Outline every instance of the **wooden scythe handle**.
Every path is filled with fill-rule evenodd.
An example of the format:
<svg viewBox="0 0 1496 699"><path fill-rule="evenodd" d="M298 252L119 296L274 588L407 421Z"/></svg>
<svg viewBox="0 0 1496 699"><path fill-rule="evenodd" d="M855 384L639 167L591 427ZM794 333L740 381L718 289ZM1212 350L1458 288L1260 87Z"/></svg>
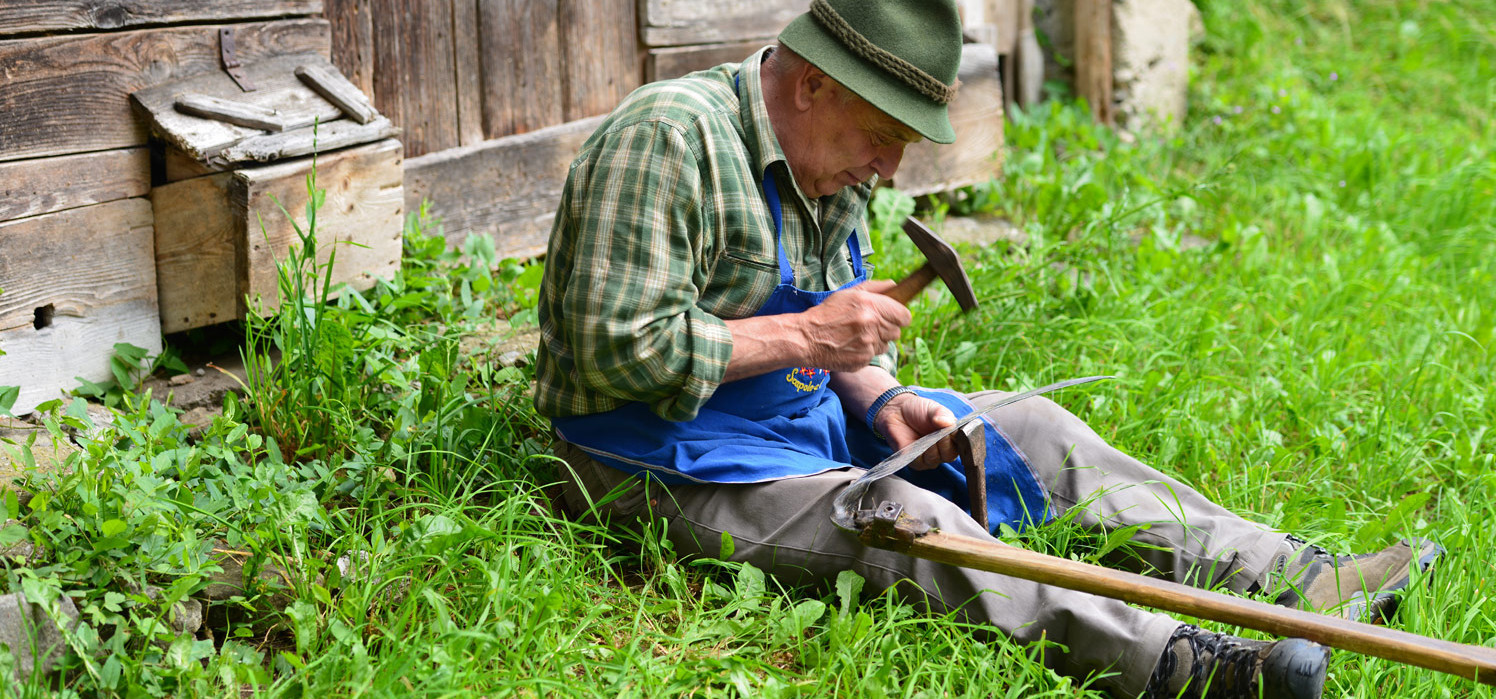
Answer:
<svg viewBox="0 0 1496 699"><path fill-rule="evenodd" d="M861 537L868 545L901 552L923 559L987 571L1107 597L1154 608L1259 630L1279 636L1303 638L1332 647L1452 674L1484 684L1496 685L1496 649L1455 643L1392 629L1260 602L1034 552L996 542L933 531L923 534L905 531L900 526L882 534L877 526L864 527Z"/></svg>

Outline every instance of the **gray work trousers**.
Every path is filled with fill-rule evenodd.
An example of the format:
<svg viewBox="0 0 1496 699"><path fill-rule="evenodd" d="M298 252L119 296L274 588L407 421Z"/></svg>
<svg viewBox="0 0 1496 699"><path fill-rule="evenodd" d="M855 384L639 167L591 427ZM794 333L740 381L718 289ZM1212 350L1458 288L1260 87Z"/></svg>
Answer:
<svg viewBox="0 0 1496 699"><path fill-rule="evenodd" d="M663 485L638 479L596 462L580 450L561 441L557 452L571 468L563 488L572 512L583 512L617 489L622 494L598 509L612 521L636 517L660 518L677 553L719 557L722 532L729 532L735 545L729 560L749 562L788 584L825 583L847 568L865 577L870 594L896 587L909 593L911 581L937 611L958 609L970 619L988 624L1022 644L1046 638L1067 648L1067 653L1046 653L1046 659L1057 671L1080 678L1099 673L1112 673L1100 683L1121 697L1141 694L1178 620L1116 601L996 574L950 566L864 546L856 536L833 525L829 519L835 494L862 472L854 468L758 484ZM1264 581L1275 558L1287 552L1286 537L1234 515L1191 488L1114 449L1074 415L1046 398L1034 398L995 411L990 417L1046 487L1053 509L1062 515L1079 507L1076 519L1086 527L1113 529L1146 524L1134 537L1134 566L1154 575L1197 586L1221 586L1241 593ZM950 533L989 539L989 534L961 509L937 495L894 477L876 482L863 501L868 508L884 500L900 502L908 513ZM979 408L1008 394L991 391L967 395Z"/></svg>

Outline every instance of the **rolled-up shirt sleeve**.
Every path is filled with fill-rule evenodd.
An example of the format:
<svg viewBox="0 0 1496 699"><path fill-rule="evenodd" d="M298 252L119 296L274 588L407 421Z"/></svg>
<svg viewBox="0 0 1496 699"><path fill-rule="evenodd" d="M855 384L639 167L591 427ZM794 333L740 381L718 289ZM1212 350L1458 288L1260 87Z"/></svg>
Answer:
<svg viewBox="0 0 1496 699"><path fill-rule="evenodd" d="M667 121L644 121L606 133L579 169L574 168L564 224L570 240L569 280L560 300L559 328L572 352L572 378L581 388L628 401L643 401L662 418L679 421L692 419L722 381L732 350L732 337L723 321L699 307L701 274L709 255L703 229L701 161L677 126Z"/></svg>

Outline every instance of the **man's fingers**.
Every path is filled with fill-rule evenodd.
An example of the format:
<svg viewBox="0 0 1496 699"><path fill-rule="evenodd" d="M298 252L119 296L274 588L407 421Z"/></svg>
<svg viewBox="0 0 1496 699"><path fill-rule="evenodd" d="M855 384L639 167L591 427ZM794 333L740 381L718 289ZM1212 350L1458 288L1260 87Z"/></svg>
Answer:
<svg viewBox="0 0 1496 699"><path fill-rule="evenodd" d="M855 288L872 293L882 294L896 286L897 282L890 279L870 279L858 285Z"/></svg>

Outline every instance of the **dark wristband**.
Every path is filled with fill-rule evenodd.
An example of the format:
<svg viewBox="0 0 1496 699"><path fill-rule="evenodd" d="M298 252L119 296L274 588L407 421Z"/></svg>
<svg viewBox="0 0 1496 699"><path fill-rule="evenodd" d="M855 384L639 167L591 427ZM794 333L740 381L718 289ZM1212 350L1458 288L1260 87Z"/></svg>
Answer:
<svg viewBox="0 0 1496 699"><path fill-rule="evenodd" d="M880 433L875 426L875 420L878 414L893 398L906 393L914 393L913 389L901 385L889 389L882 393L869 407L865 416L866 426L881 440L886 441L886 437Z"/></svg>

